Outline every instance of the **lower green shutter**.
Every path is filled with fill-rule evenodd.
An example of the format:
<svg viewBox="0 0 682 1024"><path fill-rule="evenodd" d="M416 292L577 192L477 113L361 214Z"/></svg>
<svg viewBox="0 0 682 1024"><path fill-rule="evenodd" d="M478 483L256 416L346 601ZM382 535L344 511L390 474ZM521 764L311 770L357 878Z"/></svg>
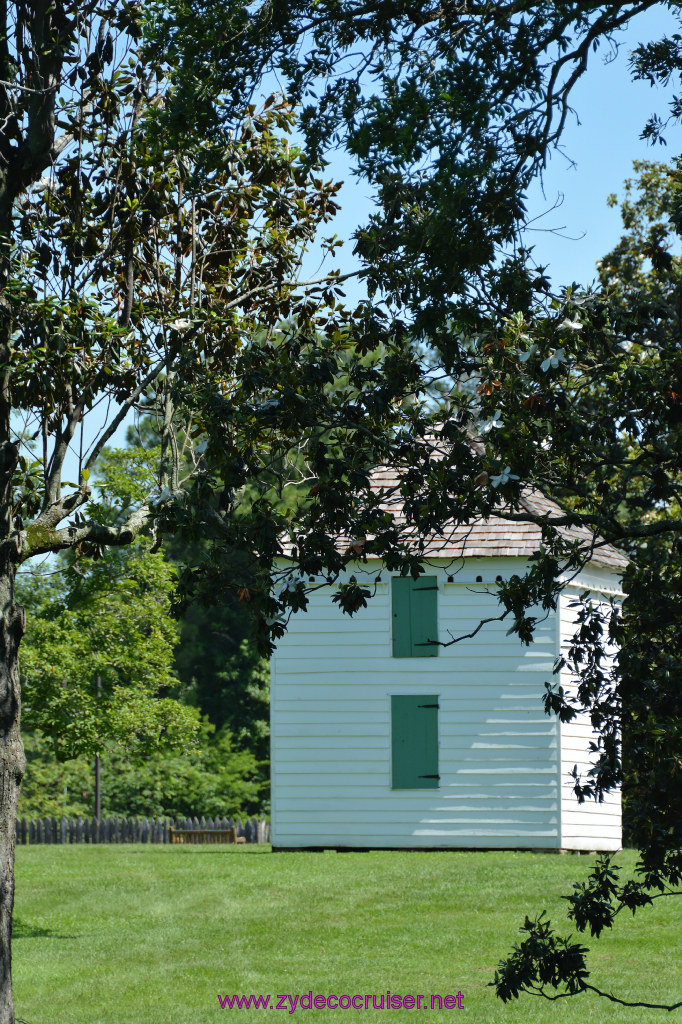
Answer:
<svg viewBox="0 0 682 1024"><path fill-rule="evenodd" d="M438 760L438 695L391 695L392 764L392 789L434 789L439 787Z"/></svg>

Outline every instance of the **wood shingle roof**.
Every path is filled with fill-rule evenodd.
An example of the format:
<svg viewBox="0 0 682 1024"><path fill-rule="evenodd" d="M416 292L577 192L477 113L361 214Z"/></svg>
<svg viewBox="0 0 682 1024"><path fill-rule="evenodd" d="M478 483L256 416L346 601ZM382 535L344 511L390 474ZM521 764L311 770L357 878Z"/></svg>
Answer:
<svg viewBox="0 0 682 1024"><path fill-rule="evenodd" d="M428 557L456 558L469 557L528 557L538 550L542 542L541 527L533 522L509 521L501 517L493 516L487 519L475 520L467 524L446 526L440 534L427 536L423 553ZM371 475L371 488L376 493L385 493L387 499L383 504L392 515L395 523L402 525L403 538L409 543L410 535L416 537L415 527L407 525L400 506L400 472L394 469L379 466ZM588 547L594 544L591 562L613 568L625 568L628 564L628 558L611 545L600 540L586 527L558 527L561 535L571 541L577 540ZM566 515L559 505L531 486L526 486L522 492L520 513L525 509L530 514L546 517L550 525L552 519Z"/></svg>

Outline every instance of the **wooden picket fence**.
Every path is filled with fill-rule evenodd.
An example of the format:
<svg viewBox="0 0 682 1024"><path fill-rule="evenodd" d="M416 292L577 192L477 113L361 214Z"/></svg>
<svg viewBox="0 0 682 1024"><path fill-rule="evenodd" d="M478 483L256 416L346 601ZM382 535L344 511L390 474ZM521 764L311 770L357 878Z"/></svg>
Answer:
<svg viewBox="0 0 682 1024"><path fill-rule="evenodd" d="M192 843L193 837L187 833L197 832L196 841L205 841L202 835L213 834L212 842L221 841L224 832L226 842L239 841L249 843L266 843L270 841L270 823L262 819L204 818L178 819L134 817L85 818L48 817L32 820L16 819L16 841L18 845L87 843L92 844L127 843L147 843L166 844L171 842L171 829L184 835L184 842Z"/></svg>

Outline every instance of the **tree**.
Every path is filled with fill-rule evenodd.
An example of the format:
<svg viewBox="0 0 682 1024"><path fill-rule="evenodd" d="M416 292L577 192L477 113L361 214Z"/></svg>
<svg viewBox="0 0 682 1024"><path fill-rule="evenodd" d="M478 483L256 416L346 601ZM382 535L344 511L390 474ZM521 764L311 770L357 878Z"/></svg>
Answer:
<svg viewBox="0 0 682 1024"><path fill-rule="evenodd" d="M612 328L621 338L621 359L612 365L611 382L626 389L634 411L630 429L619 432L624 454L618 466L605 466L602 482L623 523L633 563L628 573L626 615L607 624L599 610L583 609L583 629L597 633L592 649L598 655L606 636L620 647L617 688L584 642L575 644L570 656L579 687L577 700L559 692L548 692L548 705L562 717L584 706L597 715L604 734L618 740L614 727L623 731L622 763L617 741L603 751L594 777L576 781L579 797L597 795L610 778L623 781L627 834L640 853L636 879L622 880L612 857L601 856L586 881L576 883L569 901L569 917L581 933L588 929L594 938L613 925L621 911L640 912L656 899L677 896L682 875L682 809L677 782L681 751L679 665L682 619L680 603L680 501L682 478L679 405L681 277L675 236L679 193L679 168L643 162L634 164L639 177L626 183L621 211L625 233L618 244L600 263L601 302L609 308ZM663 1005L645 998L632 1003L597 988L590 981L585 945L556 934L542 914L524 925L526 936L500 964L496 980L497 991L505 1001L525 991L557 998L590 990L622 1005L674 1009L682 1003ZM598 407L608 404L603 395Z"/></svg>
<svg viewBox="0 0 682 1024"><path fill-rule="evenodd" d="M267 767L269 753L268 666L252 639L253 625L248 602L240 601L236 592L225 588L211 607L187 600L178 621L178 640L174 656L175 668L183 688L183 701L198 707L219 731L227 725L238 748L250 749L261 764L264 782L268 777ZM158 476L162 437L152 417L146 416L128 429L127 447L123 449L104 449L97 464L95 485L99 520L121 525L153 488ZM164 556L180 570L198 560L197 550L205 543L183 544L180 536L169 536L164 544ZM189 477L193 474L191 460L180 465L180 475ZM235 551L231 557L236 560L241 554Z"/></svg>
<svg viewBox="0 0 682 1024"><path fill-rule="evenodd" d="M85 756L62 762L57 761L52 743L37 733L31 733L23 729L22 737L26 760L26 772L22 781L18 810L18 818L92 816L94 799L94 778L92 761Z"/></svg>
<svg viewBox="0 0 682 1024"><path fill-rule="evenodd" d="M188 691L186 699L199 708L218 729L228 728L239 748L249 749L264 765L264 780L269 780L269 668L267 660L258 653L249 635L252 623L248 609L244 609L235 596L227 594L221 603L208 609L197 603L188 604L180 620L180 637L176 654L176 668Z"/></svg>
<svg viewBox="0 0 682 1024"><path fill-rule="evenodd" d="M18 594L30 617L22 654L22 686L25 728L50 738L59 760L99 754L107 741L117 744L134 757L142 757L165 745L179 749L191 744L199 728L198 713L167 695L179 687L173 668L174 649L177 643L177 627L169 615L174 587L174 574L161 555L149 553L149 541L112 551L96 562L82 557L76 565L49 579L19 577Z"/></svg>
<svg viewBox="0 0 682 1024"><path fill-rule="evenodd" d="M114 759L107 777L107 807L115 813L179 817L207 816L214 817L249 815L261 812L263 783L258 762L251 751L237 748L229 731L225 728L213 736L213 728L204 720L200 742L180 755L166 754L153 756L140 766L128 759Z"/></svg>
<svg viewBox="0 0 682 1024"><path fill-rule="evenodd" d="M133 756L119 744L108 740L102 744L102 815L192 817L196 816L215 817L261 814L263 810L263 783L260 765L249 750L236 748L229 732L225 729L216 734L205 718L197 739L181 751L169 749L166 744L141 758ZM64 761L56 761L53 743L41 734L24 730L23 734L27 765L19 802L19 817L31 818L49 816L93 816L94 781L91 760L83 755Z"/></svg>
<svg viewBox="0 0 682 1024"><path fill-rule="evenodd" d="M390 568L419 572L419 547L408 553L385 506L395 499L416 535L492 513L524 522L531 518L518 505L519 489L529 479L562 501L564 515L538 518L545 544L528 573L500 587L501 615L526 642L533 638L534 606L552 607L564 579L588 560L596 544L614 542L636 556L626 580L631 625L585 606L576 643L567 655L576 670L576 697L547 686L547 708L563 716L586 712L602 733L594 773L575 782L578 798L596 798L623 778L619 731L625 735L632 767L628 797L630 821L642 854L637 881L620 884L608 864L599 863L588 886L578 886L571 904L575 920L598 934L620 907L634 910L679 884L682 846L675 778L680 756L677 689L679 543L680 415L679 294L677 266L659 227L650 229L646 253L654 264L646 282L605 280L595 294L571 286L556 295L523 246L524 195L530 180L560 140L573 86L583 72L592 51L651 3L613 5L520 3L481 5L321 0L313 6L289 1L225 9L208 1L192 10L193 27L182 5L165 4L152 24L152 39L176 54L186 88L200 39L212 38L208 72L231 86L276 62L294 99L304 104L303 124L312 155L331 138L347 146L364 178L375 185L379 209L355 239L372 298L384 298L396 329L417 332L436 352L430 370L451 383L448 402L435 413L423 400L427 384L419 366L414 372L411 400L396 428L389 456L404 472L399 492L374 499L361 489L355 503L357 534L369 539L364 552L385 557ZM504 998L556 984L573 995L587 989L583 948L556 939L540 918L528 925L529 939L500 969L497 992ZM634 77L665 84L682 66L679 41L676 36L638 47L631 60ZM304 572L336 571L331 552L320 558L319 546L293 517L294 546ZM642 134L663 142L667 123L680 121L680 100L672 97L669 119L656 112ZM620 641L619 682L605 669L604 649ZM370 596L352 584L338 595L349 612ZM311 496L321 505L336 500L327 478L315 480ZM676 233L682 223L677 182L667 206ZM201 109L206 124L220 124L222 111L208 102ZM584 543L569 543L560 529L585 526ZM209 589L222 574L215 563L204 570ZM291 589L305 605L304 581ZM632 263L632 241L620 265ZM660 705L662 694L670 699L671 714Z"/></svg>
<svg viewBox="0 0 682 1024"><path fill-rule="evenodd" d="M93 814L93 756L103 758L104 813L178 813L179 800L199 800L189 813L214 813L219 786L214 777L209 797L207 771L219 772L224 812L240 810L239 799L258 800L252 778L257 772L254 756L238 759L227 734L210 748L206 723L202 730L202 744L198 744L199 711L170 695L186 696L173 665L180 630L169 614L177 576L160 553L149 553L150 541L140 538L126 548L112 548L98 561L82 557L68 565L63 555L48 575L24 573L17 579L17 594L29 616L22 648L23 731L28 735L28 792L22 787L21 814ZM164 801L159 799L160 778L173 779Z"/></svg>
<svg viewBox="0 0 682 1024"><path fill-rule="evenodd" d="M390 393L380 371L358 368L336 274L300 283L300 263L305 247L336 208L336 190L287 138L294 117L286 99L274 96L257 109L244 90L234 94L231 125L206 136L198 118L184 116L166 136L163 111L176 112L183 86L172 60L155 56L143 45L141 4L87 1L8 3L0 11L0 641L0 1022L14 1021L11 989L14 823L24 760L20 736L19 646L26 622L14 590L17 567L34 557L70 549L76 557L98 558L106 548L127 546L147 529L157 542L179 522L189 533L238 536L243 554L230 585L243 588L262 557L267 565L285 517L257 500L240 501L243 484L297 451L311 426L353 442L358 467L371 463L393 409L387 396L352 416L333 397L337 376L379 396ZM93 497L89 477L103 449L129 413L152 403L161 425L160 471L145 494L136 479L130 514L113 520ZM365 309L355 319L371 343L375 314ZM202 449L223 449L222 469L216 473ZM222 437L211 437L210 409L220 409ZM183 460L191 465L192 488L179 475ZM398 365L403 345L398 337L394 347Z"/></svg>
<svg viewBox="0 0 682 1024"><path fill-rule="evenodd" d="M602 6L582 3L475 5L321 0L319 4L151 4L143 14L133 3L8 4L0 28L0 237L0 452L0 549L2 768L0 915L0 1022L11 1021L10 952L14 812L22 764L19 730L18 649L24 622L13 591L18 561L67 547L82 555L128 543L143 529L207 540L207 558L184 575L184 586L212 600L221 589L234 588L256 617L263 649L282 631L287 614L305 606L307 576L323 573L333 582L352 556L335 543L339 536L366 537L391 568L418 574L420 555L368 487L369 467L388 460L405 471L401 497L409 527L424 531L496 512L519 519L518 481L531 478L552 493L563 487L567 514L543 525L548 543L528 576L502 587L503 612L523 639L532 636L530 605L555 601L562 574L589 558L590 544L567 546L558 528L580 522L616 542L674 531L676 520L628 524L603 488L605 470L628 478L623 433L646 421L645 490L670 457L655 440L661 404L672 424L676 410L653 362L641 373L609 319L609 304L568 293L552 307L546 279L527 264L518 242L525 187L561 134L572 87L594 45L654 2ZM306 289L295 285L301 250L334 209L335 188L317 178L314 167L323 140L337 129L378 191L381 209L357 239L372 300L349 316L332 277ZM122 522L102 521L87 480L95 459L130 409L155 399L162 428L159 480ZM248 105L264 69L281 69L311 147L307 157L281 139L294 115L284 99ZM300 578L273 589L282 533L290 534ZM451 384L446 418L424 399L435 373ZM654 74L676 58L674 47L641 56L640 72ZM78 447L78 481L61 487L68 446ZM114 419L93 437L91 410L111 402ZM337 595L349 613L368 598L354 583ZM412 341L416 333L437 355L427 376ZM316 78L331 73L319 104L311 98ZM181 454L192 464L192 479L180 481ZM41 459L19 448L34 436ZM608 402L598 383L614 382ZM433 475L434 445L444 456ZM585 418L595 427L585 444Z"/></svg>
<svg viewBox="0 0 682 1024"><path fill-rule="evenodd" d="M230 106L216 101L275 68L292 102L302 106L301 125L311 159L326 152L330 146L343 145L354 160L357 175L373 190L377 208L355 240L370 295L391 301L417 331L436 341L452 368L462 360L451 327L452 321L485 319L492 308L509 313L527 309L535 278L517 247L528 185L560 142L570 107L571 91L599 45L617 45L617 32L640 13L655 6L655 0L607 5L566 0L552 4L522 0L500 4L390 0L321 0L312 6L302 0L273 0L252 4L204 0L191 6L172 2L150 4L148 34L154 52L172 56L183 86L176 108L166 111L166 124L170 131L191 107L208 134L230 119ZM641 55L640 76L656 75L674 43ZM194 70L200 60L207 76L198 82Z"/></svg>
<svg viewBox="0 0 682 1024"><path fill-rule="evenodd" d="M264 784L269 780L269 667L266 658L258 652L253 635L253 617L250 613L250 603L240 599L236 591L225 588L210 606L195 600L185 599L178 622L179 636L175 654L175 667L184 688L184 700L198 707L219 731L227 726L238 748L250 750L259 762ZM103 499L118 502L118 515L124 517L132 511L136 499L147 491L154 476L153 459L161 450L161 437L149 417L129 429L126 449L110 453L103 469L112 484L115 472L116 488L100 490ZM178 535L166 538L164 554L180 571L201 561L201 549L207 545L200 539L185 544ZM236 560L241 556L236 550L229 556ZM137 480L137 491L130 485ZM189 475L189 465L182 468Z"/></svg>
<svg viewBox="0 0 682 1024"><path fill-rule="evenodd" d="M262 805L269 778L268 665L245 639L251 621L247 611L229 591L211 610L191 604L177 623L170 616L177 580L175 570L160 552L150 553L150 540L140 537L128 547L108 549L98 561L64 551L46 575L31 572L18 575L17 594L28 615L21 660L24 746L29 733L29 795L24 778L20 807L22 814L92 813L90 780L83 784L83 767L93 755L102 758L104 790L102 805L105 813L160 815L224 815L256 812ZM140 471L139 452L104 449L94 479L101 520L122 521L130 514L137 488L147 488L148 464ZM211 720L203 723L199 742L199 713ZM168 554L182 555L171 543Z"/></svg>

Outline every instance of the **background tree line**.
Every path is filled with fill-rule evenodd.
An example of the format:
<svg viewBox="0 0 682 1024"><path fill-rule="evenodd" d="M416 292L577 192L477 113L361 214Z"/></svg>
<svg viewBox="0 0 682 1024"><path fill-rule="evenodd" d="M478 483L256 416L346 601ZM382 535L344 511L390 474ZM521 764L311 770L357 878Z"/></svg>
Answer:
<svg viewBox="0 0 682 1024"><path fill-rule="evenodd" d="M18 581L22 602L31 615L23 655L24 732L27 766L19 809L20 816L94 814L94 756L101 759L101 809L103 814L191 816L267 812L269 801L269 665L253 641L251 619L233 592L222 593L211 607L189 602L178 619L171 614L177 597L177 567L191 562L191 555L177 543L165 552L151 550L151 538L141 535L135 545L94 558L62 556L44 566L44 573L27 573ZM102 479L96 481L101 516L114 523L126 514L150 466L147 458L161 447L146 449L144 462L133 443L140 431L129 430L130 448L102 452ZM147 422L141 430L154 432Z"/></svg>

